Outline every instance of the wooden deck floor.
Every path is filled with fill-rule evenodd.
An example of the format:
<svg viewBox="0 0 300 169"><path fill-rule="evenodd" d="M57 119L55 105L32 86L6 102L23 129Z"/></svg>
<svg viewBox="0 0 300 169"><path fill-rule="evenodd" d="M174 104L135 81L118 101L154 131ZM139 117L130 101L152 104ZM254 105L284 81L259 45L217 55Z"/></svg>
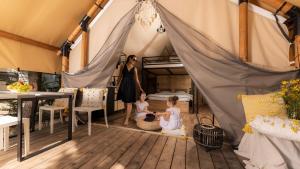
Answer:
<svg viewBox="0 0 300 169"><path fill-rule="evenodd" d="M120 112L115 112L115 113L108 116L108 120L110 125L135 129L139 129L136 124L136 121L133 120L130 120L128 126L125 126L123 125L125 117L125 113L122 111L118 111ZM183 121L183 125L185 126L186 134L188 137L192 137L193 135L193 128L195 124L198 124L198 122L195 114L187 113L183 113L181 114ZM211 112L208 106L203 106L199 108L199 112L198 116L200 121L203 117L207 117L201 121L208 124L210 124L212 123L212 121L208 119L212 119L212 114L209 112ZM97 123L104 124L104 118L103 118L98 121L97 122ZM215 119L215 125L219 126L218 122ZM134 113L132 113L132 119L134 118ZM156 131L159 132L161 131Z"/></svg>
<svg viewBox="0 0 300 169"><path fill-rule="evenodd" d="M87 136L87 125L81 126L74 132L73 140L24 161L20 163L16 161L16 153L15 138L11 139L11 147L9 151L5 152L0 152L0 167L5 169L10 168L23 168L21 169L32 168L36 169L53 168L57 169L64 168L81 168L88 169L92 168L109 169L122 169L126 168L131 169L185 169L238 169L243 168L240 162L228 144L225 144L222 150L216 150L208 153L201 148L196 146L193 141L160 135L117 128L114 127L106 128L94 123L92 131L92 136ZM32 133L31 138L31 150L37 150L63 138L66 133L66 127L55 127L55 134L49 135L49 128L44 130Z"/></svg>

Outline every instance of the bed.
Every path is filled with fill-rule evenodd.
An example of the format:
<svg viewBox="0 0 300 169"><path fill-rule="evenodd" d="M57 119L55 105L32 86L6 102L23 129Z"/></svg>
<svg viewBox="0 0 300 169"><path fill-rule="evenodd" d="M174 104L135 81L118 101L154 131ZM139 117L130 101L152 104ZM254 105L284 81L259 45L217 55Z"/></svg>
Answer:
<svg viewBox="0 0 300 169"><path fill-rule="evenodd" d="M152 111L165 111L167 107L166 104L166 100L171 96L175 95L179 97L179 101L178 101L177 105L181 110L181 112L189 112L190 101L191 103L193 99L192 94L189 94L191 89L191 79L185 69L178 56L174 55L167 56L162 56L142 57L142 84L146 90L146 93L152 93L147 96L148 101L150 106L148 107ZM156 78L149 79L151 76Z"/></svg>
<svg viewBox="0 0 300 169"><path fill-rule="evenodd" d="M173 92L166 91L162 91L154 94L149 94L147 97L149 105L149 109L152 111L165 111L167 107L166 103L167 99L171 96L178 96L179 98L178 102L177 103L177 107L179 107L182 113L183 112L189 112L189 104L191 100L192 102L192 95L187 93L183 91Z"/></svg>

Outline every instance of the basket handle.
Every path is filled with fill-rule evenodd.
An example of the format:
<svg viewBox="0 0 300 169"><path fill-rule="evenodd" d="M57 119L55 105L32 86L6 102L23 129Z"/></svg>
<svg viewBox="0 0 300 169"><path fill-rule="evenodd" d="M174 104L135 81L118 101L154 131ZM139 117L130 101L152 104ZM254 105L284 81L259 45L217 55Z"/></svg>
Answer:
<svg viewBox="0 0 300 169"><path fill-rule="evenodd" d="M200 119L200 123L203 124L202 120L203 121L204 119L208 119L213 125L213 121L210 117L209 119L209 116L205 116L201 118Z"/></svg>

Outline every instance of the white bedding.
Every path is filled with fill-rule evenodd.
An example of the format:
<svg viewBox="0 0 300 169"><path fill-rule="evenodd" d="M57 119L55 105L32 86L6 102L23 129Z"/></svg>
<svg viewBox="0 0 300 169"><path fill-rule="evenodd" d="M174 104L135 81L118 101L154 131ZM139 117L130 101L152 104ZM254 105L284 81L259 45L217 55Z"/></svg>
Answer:
<svg viewBox="0 0 300 169"><path fill-rule="evenodd" d="M150 100L158 100L163 101L168 99L168 97L173 96L178 96L180 102L181 101L187 101L187 102L192 100L192 95L182 91L174 92L162 91L164 92L161 92L153 94L150 94L146 97Z"/></svg>
<svg viewBox="0 0 300 169"><path fill-rule="evenodd" d="M275 117L261 117L257 116L255 120L250 123L251 128L252 126L253 134L246 133L243 137L239 146L239 149L235 152L239 155L249 159L244 161L246 165L246 169L298 169L300 165L300 131L292 131L291 126L295 125L292 121L287 119L283 120Z"/></svg>

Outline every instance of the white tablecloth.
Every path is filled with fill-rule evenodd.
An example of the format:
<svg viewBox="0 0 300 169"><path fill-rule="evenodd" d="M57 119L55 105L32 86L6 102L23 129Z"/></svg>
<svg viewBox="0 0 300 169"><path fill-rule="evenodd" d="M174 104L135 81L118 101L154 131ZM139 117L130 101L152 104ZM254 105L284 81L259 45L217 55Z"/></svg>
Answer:
<svg viewBox="0 0 300 169"><path fill-rule="evenodd" d="M277 127L283 125L277 119L271 120L267 122L269 124L262 124L258 123L263 119L259 119L252 124L253 134L245 133L240 143L239 148L236 152L239 156L240 155L250 160L245 161L246 165L246 169L300 169L300 146L299 135L300 131L296 132L292 132L288 126L281 129ZM268 129L268 125L270 125Z"/></svg>

